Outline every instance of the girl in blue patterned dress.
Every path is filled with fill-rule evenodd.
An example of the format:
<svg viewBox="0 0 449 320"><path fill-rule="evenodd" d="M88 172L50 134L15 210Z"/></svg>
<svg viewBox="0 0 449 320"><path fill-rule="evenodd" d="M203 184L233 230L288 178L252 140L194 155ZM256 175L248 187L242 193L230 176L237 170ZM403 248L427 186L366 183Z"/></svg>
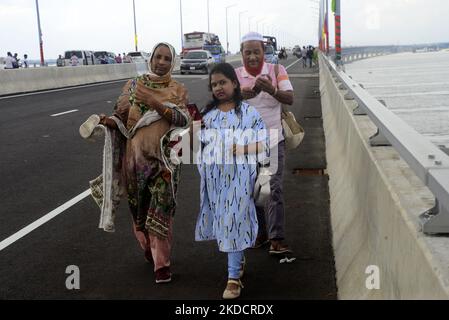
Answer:
<svg viewBox="0 0 449 320"><path fill-rule="evenodd" d="M223 299L231 299L239 297L242 286L240 278L243 273L244 259L244 250L254 245L258 229L258 224L253 195L254 184L257 176L257 161L266 158L264 150L268 150L267 146L268 141L264 122L255 108L243 102L239 81L231 64L223 63L215 66L210 74L209 87L213 94L213 101L207 105L203 114L203 127L198 136L200 141L201 150L198 154L198 167L201 178L201 192L200 211L196 226L195 237L197 241L217 240L219 250L228 254L228 281L226 289L223 294Z"/></svg>

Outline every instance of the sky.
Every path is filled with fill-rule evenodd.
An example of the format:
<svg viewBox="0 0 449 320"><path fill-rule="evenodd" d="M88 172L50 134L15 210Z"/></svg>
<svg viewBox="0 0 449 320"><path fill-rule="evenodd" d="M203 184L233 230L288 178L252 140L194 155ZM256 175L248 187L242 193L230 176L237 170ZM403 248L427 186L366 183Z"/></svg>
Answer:
<svg viewBox="0 0 449 320"><path fill-rule="evenodd" d="M133 0L39 0L40 17L43 37L45 59L55 59L66 50L79 49L120 53L134 51ZM445 22L449 15L449 0L341 0L342 14L342 42L344 46L449 42L449 23ZM217 34L226 50L226 38L228 38L230 52L239 51L239 19L241 35L245 34L249 30L275 35L282 46L292 47L296 45L316 45L318 37L318 0L209 0L209 31ZM30 59L39 59L39 43L35 0L0 0L0 56L6 56L7 51L16 52L22 57L26 52ZM150 52L155 44L161 40L173 44L179 53L181 46L180 0L135 0L138 43L138 50ZM182 27L183 33L208 30L207 0L182 0ZM331 44L333 44L333 16L329 15ZM228 14L228 32L226 32L226 10Z"/></svg>

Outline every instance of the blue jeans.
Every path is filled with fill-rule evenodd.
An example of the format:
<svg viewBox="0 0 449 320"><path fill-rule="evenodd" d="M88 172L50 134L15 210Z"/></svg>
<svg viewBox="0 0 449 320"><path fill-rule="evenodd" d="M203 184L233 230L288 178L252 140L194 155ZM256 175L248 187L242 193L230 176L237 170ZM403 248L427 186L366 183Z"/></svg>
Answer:
<svg viewBox="0 0 449 320"><path fill-rule="evenodd" d="M237 252L229 252L228 255L228 278L231 279L239 279L240 277L240 273L241 265L243 261L244 257L244 251L241 251Z"/></svg>

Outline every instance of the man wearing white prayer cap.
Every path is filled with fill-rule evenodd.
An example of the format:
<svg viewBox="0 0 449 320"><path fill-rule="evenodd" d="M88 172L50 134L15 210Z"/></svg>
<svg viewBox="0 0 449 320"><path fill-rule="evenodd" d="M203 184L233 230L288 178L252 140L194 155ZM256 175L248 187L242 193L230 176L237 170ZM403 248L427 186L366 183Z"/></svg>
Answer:
<svg viewBox="0 0 449 320"><path fill-rule="evenodd" d="M277 130L277 140L275 135L270 135L271 151L271 157L276 149L272 146L277 146L278 165L276 173L272 175L270 182L271 196L264 208L257 208L259 227L259 232L254 248L262 247L269 240L271 244L269 253L273 255L280 255L292 252L285 243L285 228L284 203L282 187L285 158L285 143L282 131L281 116L282 104L293 105L293 89L286 70L282 65L275 65L264 62L264 52L265 46L263 36L256 32L249 32L241 38L241 51L243 63L243 67L237 68L236 71L241 87L243 97L250 105L254 106L261 115L269 131Z"/></svg>

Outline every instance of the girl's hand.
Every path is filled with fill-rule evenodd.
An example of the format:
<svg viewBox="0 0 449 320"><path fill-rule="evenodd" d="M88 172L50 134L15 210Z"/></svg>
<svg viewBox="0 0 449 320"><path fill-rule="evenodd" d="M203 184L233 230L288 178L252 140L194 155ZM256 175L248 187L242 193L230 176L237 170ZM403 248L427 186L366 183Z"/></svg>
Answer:
<svg viewBox="0 0 449 320"><path fill-rule="evenodd" d="M275 92L275 88L272 84L272 80L270 76L268 75L264 75L259 77L256 79L255 87L256 86L262 90L262 91L266 92L271 95L272 94Z"/></svg>
<svg viewBox="0 0 449 320"><path fill-rule="evenodd" d="M246 154L245 148L246 146L241 145L233 144L231 148L232 150L232 154L235 156L241 156Z"/></svg>
<svg viewBox="0 0 449 320"><path fill-rule="evenodd" d="M157 107L162 107L162 103L156 99L154 97L151 91L140 81L139 82L138 80L135 94L136 102L140 104L141 103L145 104L147 106L152 110L153 110Z"/></svg>

